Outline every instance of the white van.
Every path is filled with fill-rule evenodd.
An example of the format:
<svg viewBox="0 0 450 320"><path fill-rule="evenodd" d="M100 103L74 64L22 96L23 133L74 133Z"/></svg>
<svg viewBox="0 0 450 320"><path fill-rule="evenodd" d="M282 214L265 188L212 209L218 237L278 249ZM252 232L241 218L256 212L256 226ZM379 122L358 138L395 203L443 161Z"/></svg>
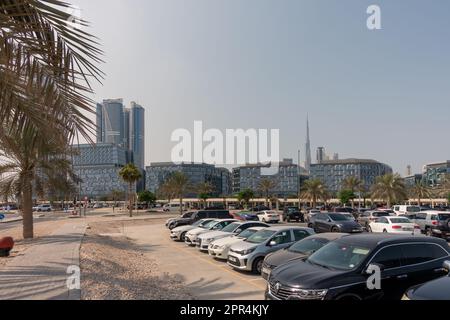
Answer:
<svg viewBox="0 0 450 320"><path fill-rule="evenodd" d="M393 207L393 210L397 216L401 215L418 213L422 210L421 209L419 206L407 205L398 205Z"/></svg>
<svg viewBox="0 0 450 320"><path fill-rule="evenodd" d="M168 203L170 204L165 204L163 207L163 211L166 212L179 212L180 210L180 203ZM183 212L186 208L185 204L184 203L183 206Z"/></svg>

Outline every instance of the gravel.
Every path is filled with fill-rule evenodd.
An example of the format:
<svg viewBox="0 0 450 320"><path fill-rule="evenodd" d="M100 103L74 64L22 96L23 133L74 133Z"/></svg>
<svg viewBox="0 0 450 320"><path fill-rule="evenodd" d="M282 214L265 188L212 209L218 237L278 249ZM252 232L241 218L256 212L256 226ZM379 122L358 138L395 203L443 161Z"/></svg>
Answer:
<svg viewBox="0 0 450 320"><path fill-rule="evenodd" d="M139 247L131 240L121 234L124 225L137 223L132 221L122 222L92 223L88 229L82 244L80 255L82 300L192 300L193 296L185 289L185 284L182 278L165 273L161 270L163 266L158 265L157 261L144 249ZM142 221L138 223L146 223Z"/></svg>

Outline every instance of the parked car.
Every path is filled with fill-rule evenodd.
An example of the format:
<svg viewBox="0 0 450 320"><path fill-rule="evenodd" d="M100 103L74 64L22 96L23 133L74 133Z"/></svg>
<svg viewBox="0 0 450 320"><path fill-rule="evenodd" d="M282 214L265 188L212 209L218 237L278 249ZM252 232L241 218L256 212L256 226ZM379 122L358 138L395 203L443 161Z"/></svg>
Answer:
<svg viewBox="0 0 450 320"><path fill-rule="evenodd" d="M261 274L263 262L266 255L272 252L287 248L295 242L304 238L305 231L311 234L315 233L312 229L299 227L275 227L267 228L256 233L244 241L235 244L229 249L228 260L228 265L235 269L249 271L253 272L257 274Z"/></svg>
<svg viewBox="0 0 450 320"><path fill-rule="evenodd" d="M219 219L233 219L228 210L202 210L194 213L189 217L187 218L183 218L183 217L172 220L169 226L169 230L179 226L185 225L189 225L199 220L208 218Z"/></svg>
<svg viewBox="0 0 450 320"><path fill-rule="evenodd" d="M306 221L309 222L313 219L316 215L321 213L321 210L315 209L309 209L311 210L307 210L307 214Z"/></svg>
<svg viewBox="0 0 450 320"><path fill-rule="evenodd" d="M163 211L166 212L179 212L180 210L180 203L168 203L163 206ZM186 208L187 207L183 204L182 210L184 211Z"/></svg>
<svg viewBox="0 0 450 320"><path fill-rule="evenodd" d="M195 211L191 211L182 214L181 217L177 218L171 218L167 220L165 226L170 229L173 229L173 225L177 220L182 219L182 220L186 219L190 219L192 216L192 215L196 213Z"/></svg>
<svg viewBox="0 0 450 320"><path fill-rule="evenodd" d="M49 204L42 204L37 206L37 210L35 211L40 212L49 212L53 211L53 209L51 205Z"/></svg>
<svg viewBox="0 0 450 320"><path fill-rule="evenodd" d="M446 238L450 237L450 212L429 211L427 212L419 212L416 216L415 223L418 224L422 232L430 236L435 236L439 237Z"/></svg>
<svg viewBox="0 0 450 320"><path fill-rule="evenodd" d="M408 290L402 300L428 300L435 301L442 300L450 300L450 261L445 261L443 267L448 273L448 275L414 287Z"/></svg>
<svg viewBox="0 0 450 320"><path fill-rule="evenodd" d="M398 216L399 215L413 213L417 213L421 211L421 207L420 206L406 205L397 205L393 207L394 214Z"/></svg>
<svg viewBox="0 0 450 320"><path fill-rule="evenodd" d="M215 219L203 219L198 221L191 225L187 225L178 227L171 230L170 238L175 241L180 241L184 242L185 240L185 235L190 231L197 228L203 228L212 221L215 221Z"/></svg>
<svg viewBox="0 0 450 320"><path fill-rule="evenodd" d="M197 245L200 251L204 251L207 252L210 244L214 241L219 239L229 237L238 234L247 229L253 227L271 227L265 223L259 222L234 222L220 230L199 235L197 238Z"/></svg>
<svg viewBox="0 0 450 320"><path fill-rule="evenodd" d="M380 233L405 234L414 235L421 235L421 231L418 225L407 218L403 217L381 217L376 220L370 223L368 229L369 232Z"/></svg>
<svg viewBox="0 0 450 320"><path fill-rule="evenodd" d="M214 241L209 245L208 252L210 256L219 259L224 260L228 260L228 255L230 247L235 244L243 241L247 239L254 234L266 228L267 227L254 227L243 231L240 234L225 238Z"/></svg>
<svg viewBox="0 0 450 320"><path fill-rule="evenodd" d="M221 230L225 227L232 223L237 221L238 220L230 219L216 219L207 224L203 227L201 228L197 228L193 229L186 233L185 238L185 243L190 246L196 246L198 245L197 240L199 235L212 231L216 231Z"/></svg>
<svg viewBox="0 0 450 320"><path fill-rule="evenodd" d="M301 222L299 221L304 222L304 216L303 214L298 207L285 207L283 211L283 221L290 222L292 221Z"/></svg>
<svg viewBox="0 0 450 320"><path fill-rule="evenodd" d="M330 242L341 238L341 237L349 235L344 233L328 233L309 235L309 233L305 232L305 238L295 243L288 248L267 255L263 263L262 276L265 280L268 280L272 271L279 266L295 260L301 260L306 258Z"/></svg>
<svg viewBox="0 0 450 320"><path fill-rule="evenodd" d="M442 268L443 262L449 259L450 247L446 241L436 238L378 234L348 235L326 245L313 254L304 261L294 261L281 266L272 271L266 292L266 299L285 300L360 300L377 299L400 300L408 288L446 275ZM381 273L381 286L372 290L368 285L374 269L379 269Z"/></svg>
<svg viewBox="0 0 450 320"><path fill-rule="evenodd" d="M384 211L366 211L359 216L357 220L359 224L367 229L368 229L370 223L381 217L387 217L391 216L391 213Z"/></svg>
<svg viewBox="0 0 450 320"><path fill-rule="evenodd" d="M274 211L262 211L257 213L258 216L260 221L262 222L269 223L276 223L280 222L280 215L278 212Z"/></svg>
<svg viewBox="0 0 450 320"><path fill-rule="evenodd" d="M254 213L253 212L241 211L243 212L231 213L229 214L232 215L233 218L242 221L259 221L259 220L258 216Z"/></svg>
<svg viewBox="0 0 450 320"><path fill-rule="evenodd" d="M308 225L308 227L312 228L317 233L331 232L348 233L362 233L364 230L358 222L351 218L342 214L338 213L321 213L316 215Z"/></svg>

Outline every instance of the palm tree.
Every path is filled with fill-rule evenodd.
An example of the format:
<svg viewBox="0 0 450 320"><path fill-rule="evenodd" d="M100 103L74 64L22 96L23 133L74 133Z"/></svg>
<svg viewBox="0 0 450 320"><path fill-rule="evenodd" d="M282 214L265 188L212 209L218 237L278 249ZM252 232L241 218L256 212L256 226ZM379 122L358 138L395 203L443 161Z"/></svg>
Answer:
<svg viewBox="0 0 450 320"><path fill-rule="evenodd" d="M375 184L372 188L372 199L380 199L386 202L389 209L394 202L401 201L407 198L406 188L400 175L396 174L388 174L377 178Z"/></svg>
<svg viewBox="0 0 450 320"><path fill-rule="evenodd" d="M265 205L268 206L270 196L270 192L277 186L277 183L274 181L270 179L264 178L259 183L258 189L264 194L265 198Z"/></svg>
<svg viewBox="0 0 450 320"><path fill-rule="evenodd" d="M246 189L238 193L237 197L239 202L241 203L244 202L246 207L247 208L248 208L250 200L254 198L255 195L254 194L253 190L249 189Z"/></svg>
<svg viewBox="0 0 450 320"><path fill-rule="evenodd" d="M134 164L130 163L129 163L120 170L119 174L123 181L124 180L127 184L128 182L129 190L129 195L128 193L129 201L129 213L130 217L132 217L133 211L133 201L135 196L135 192L133 192L133 185L138 181L141 179L142 175L140 171Z"/></svg>
<svg viewBox="0 0 450 320"><path fill-rule="evenodd" d="M204 208L206 208L206 203L209 198L211 194L214 190L214 188L211 183L207 182L202 182L204 183L200 183L196 188L199 198L200 199L204 202Z"/></svg>
<svg viewBox="0 0 450 320"><path fill-rule="evenodd" d="M171 187L168 182L169 181L167 181L162 184L161 185L157 191L157 197L160 199L167 199L169 203L170 203L174 196L174 193Z"/></svg>
<svg viewBox="0 0 450 320"><path fill-rule="evenodd" d="M12 129L7 126L0 128L0 157L4 160L0 167L0 193L6 196L15 196L20 199L23 218L23 235L24 239L30 239L34 237L33 225L32 202L33 189L37 192L42 193L44 181L54 181L56 174L72 175L71 171L72 169L70 161L62 156L69 154L66 141L61 141L59 135L51 137L43 134L36 134L37 129L31 122L26 122L22 130L18 131L17 128Z"/></svg>
<svg viewBox="0 0 450 320"><path fill-rule="evenodd" d="M183 199L186 193L191 189L191 185L189 179L184 173L180 172L176 172L167 180L168 187L173 193L174 197L178 197L180 205L180 215L184 214L183 213Z"/></svg>
<svg viewBox="0 0 450 320"><path fill-rule="evenodd" d="M343 188L344 190L348 190L351 191L355 196L356 191L360 191L363 185L362 181L355 176L350 176L343 180ZM354 208L354 197L351 197L352 208Z"/></svg>
<svg viewBox="0 0 450 320"><path fill-rule="evenodd" d="M312 200L312 207L316 208L317 204L317 201L322 198L322 199L326 200L328 197L328 192L326 187L322 181L318 179L315 179L311 180L306 180L301 191L302 197Z"/></svg>
<svg viewBox="0 0 450 320"><path fill-rule="evenodd" d="M411 196L417 199L418 199L418 206L421 206L421 200L427 198L429 198L428 199L432 197L432 193L430 189L422 183L421 182L417 182L409 191L410 191Z"/></svg>

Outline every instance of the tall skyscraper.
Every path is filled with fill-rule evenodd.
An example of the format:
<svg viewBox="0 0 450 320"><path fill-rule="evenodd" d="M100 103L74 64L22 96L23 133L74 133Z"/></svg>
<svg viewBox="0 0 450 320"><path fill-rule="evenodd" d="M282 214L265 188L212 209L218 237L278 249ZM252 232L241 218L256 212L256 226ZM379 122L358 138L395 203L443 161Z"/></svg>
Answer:
<svg viewBox="0 0 450 320"><path fill-rule="evenodd" d="M318 164L319 162L319 164L323 162L324 161L326 157L325 152L325 148L323 147L319 147L318 149L317 147L316 158Z"/></svg>
<svg viewBox="0 0 450 320"><path fill-rule="evenodd" d="M145 167L145 109L141 106L135 102L131 102L130 119L130 150L133 151L134 162L139 168L144 169Z"/></svg>
<svg viewBox="0 0 450 320"><path fill-rule="evenodd" d="M130 123L130 109L126 108L125 110L124 108L124 147L128 150L132 149L131 148L130 143L130 136L131 132Z"/></svg>
<svg viewBox="0 0 450 320"><path fill-rule="evenodd" d="M305 151L305 170L306 168L307 172L310 172L312 160L311 153L310 133L309 126L309 116L307 116L307 133Z"/></svg>
<svg viewBox="0 0 450 320"><path fill-rule="evenodd" d="M122 99L116 99L112 100L104 100L102 105L97 104L97 143L109 143L124 147L124 140L125 136L124 131L124 108Z"/></svg>

